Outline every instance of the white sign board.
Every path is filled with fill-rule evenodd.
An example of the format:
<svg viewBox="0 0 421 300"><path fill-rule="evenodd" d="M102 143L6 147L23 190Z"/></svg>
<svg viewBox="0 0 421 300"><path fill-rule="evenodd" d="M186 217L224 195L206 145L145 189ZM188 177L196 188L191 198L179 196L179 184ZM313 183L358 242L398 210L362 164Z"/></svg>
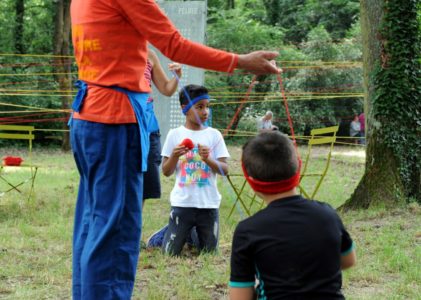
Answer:
<svg viewBox="0 0 421 300"><path fill-rule="evenodd" d="M206 15L207 12L206 1L164 1L158 3L161 8L171 20L185 38L200 43L204 43L205 39ZM178 91L171 97L162 96L153 86L154 110L159 122L161 134L161 141L163 142L169 130L184 124L185 118L181 111L178 98ZM182 67L182 76L179 87L190 84L194 84L203 85L204 79L204 70L184 65ZM168 71L168 64L170 60L162 55L158 50L154 49L158 55L162 66L169 78L172 78L174 75Z"/></svg>

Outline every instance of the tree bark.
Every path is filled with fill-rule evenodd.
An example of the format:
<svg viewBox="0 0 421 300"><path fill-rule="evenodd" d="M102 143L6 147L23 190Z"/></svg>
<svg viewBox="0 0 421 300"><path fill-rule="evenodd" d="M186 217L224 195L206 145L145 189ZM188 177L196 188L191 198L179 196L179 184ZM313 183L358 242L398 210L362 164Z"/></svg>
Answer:
<svg viewBox="0 0 421 300"><path fill-rule="evenodd" d="M361 0L361 18L363 45L364 82L365 96L365 105L364 109L366 117L366 166L365 173L359 184L351 197L342 207L346 209L351 208L366 208L377 205L393 206L403 201L404 189L400 178L398 160L390 149L385 145L384 138L379 132L382 120L376 120L373 115L375 107L373 101L375 94L375 89L373 75L376 65L381 64L382 56L382 41L379 31L384 11L384 0Z"/></svg>
<svg viewBox="0 0 421 300"><path fill-rule="evenodd" d="M70 11L70 0L60 0L56 2L55 15L55 24L54 47L54 55L56 55L54 59L54 73L61 73L55 77L58 82L60 90L65 91L71 91L71 81L72 83L71 72L70 47L70 34L71 30ZM62 150L66 151L70 150L70 144L69 133L65 132L63 135L62 146ZM62 105L62 109L69 109L70 105L70 99L64 95L61 100ZM63 129L68 129L66 120L63 124Z"/></svg>
<svg viewBox="0 0 421 300"><path fill-rule="evenodd" d="M234 9L235 7L235 0L226 0L226 8L227 10L231 9Z"/></svg>
<svg viewBox="0 0 421 300"><path fill-rule="evenodd" d="M15 10L16 14L15 19L15 49L16 53L20 54L24 54L25 52L24 48L25 49L23 40L24 22L24 15L25 11L24 0L16 0L15 5Z"/></svg>

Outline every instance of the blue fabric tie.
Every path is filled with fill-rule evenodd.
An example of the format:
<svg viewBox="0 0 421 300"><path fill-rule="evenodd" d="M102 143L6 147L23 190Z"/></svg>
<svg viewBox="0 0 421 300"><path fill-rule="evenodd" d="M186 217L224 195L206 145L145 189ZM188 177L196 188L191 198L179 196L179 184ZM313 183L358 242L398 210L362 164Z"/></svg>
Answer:
<svg viewBox="0 0 421 300"><path fill-rule="evenodd" d="M80 112L81 109L83 105L83 103L87 93L88 86L84 81L80 80L77 80L74 86L78 88L78 91L74 99L72 106L72 110L75 112Z"/></svg>
<svg viewBox="0 0 421 300"><path fill-rule="evenodd" d="M153 106L148 107L147 101L149 93L133 92L120 87L112 87L100 86L104 88L109 88L126 94L129 99L135 114L139 128L140 134L140 140L142 155L142 172L147 172L147 159L150 145L149 136L150 132L159 128L157 124L156 118L153 112ZM72 105L72 108L74 112L80 112L87 94L88 88L88 84L81 80L78 80L75 84L79 89ZM73 116L73 112L67 125L71 127Z"/></svg>
<svg viewBox="0 0 421 300"><path fill-rule="evenodd" d="M182 110L183 114L186 115L187 113L191 108L194 105L201 100L206 99L208 99L209 101L210 98L208 94L203 94L199 96L198 96L190 101L189 102Z"/></svg>
<svg viewBox="0 0 421 300"><path fill-rule="evenodd" d="M88 89L88 85L83 81L81 80L77 80L74 86L78 88L78 91L74 99L72 104L72 108L73 112L71 114L67 124L70 127L72 125L73 115L74 112L80 112L81 109L83 105L84 100L87 94Z"/></svg>
<svg viewBox="0 0 421 300"><path fill-rule="evenodd" d="M159 123L154 112L154 110L153 101L148 101L147 103L146 110L149 116L148 127L148 131L149 133L158 132L159 130Z"/></svg>
<svg viewBox="0 0 421 300"><path fill-rule="evenodd" d="M140 139L142 154L142 172L147 172L147 159L149 151L150 145L149 136L150 132L148 126L152 117L151 111L147 109L147 105L148 93L133 92L123 88L117 87L110 87L113 89L121 92L126 94L130 101L136 117L138 123L140 134Z"/></svg>

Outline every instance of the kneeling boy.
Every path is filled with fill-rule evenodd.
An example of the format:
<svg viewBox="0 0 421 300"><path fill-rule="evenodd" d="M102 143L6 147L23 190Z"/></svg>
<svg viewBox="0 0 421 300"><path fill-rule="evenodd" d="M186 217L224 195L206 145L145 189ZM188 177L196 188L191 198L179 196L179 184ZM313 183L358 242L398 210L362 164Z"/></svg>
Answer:
<svg viewBox="0 0 421 300"><path fill-rule="evenodd" d="M170 196L171 209L168 227L165 233L162 245L163 252L172 255L179 255L193 228L197 231L198 247L200 251L213 251L217 249L219 234L219 209L221 197L216 184L216 174L224 175L228 173L227 159L229 155L223 138L219 130L204 126L209 116L209 98L207 89L203 86L193 85L187 85L180 93L180 104L186 118L185 125L171 130L168 134L162 150L163 162L162 168L164 176L171 176L175 171L176 177L175 184ZM187 139L191 140L187 143L181 143Z"/></svg>

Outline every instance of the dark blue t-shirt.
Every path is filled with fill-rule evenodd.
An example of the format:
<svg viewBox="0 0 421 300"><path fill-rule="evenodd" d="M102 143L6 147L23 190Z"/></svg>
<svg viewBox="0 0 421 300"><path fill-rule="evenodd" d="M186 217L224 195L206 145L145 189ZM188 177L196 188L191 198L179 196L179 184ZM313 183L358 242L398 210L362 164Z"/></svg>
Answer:
<svg viewBox="0 0 421 300"><path fill-rule="evenodd" d="M311 201L298 196L294 196L274 201L253 216L239 223L235 231L232 247L230 287L248 287L255 286L255 278L259 281L256 289L259 299L345 299L341 293L342 279L340 263L341 255L348 255L353 248L353 242L336 212L330 205L316 201Z"/></svg>

